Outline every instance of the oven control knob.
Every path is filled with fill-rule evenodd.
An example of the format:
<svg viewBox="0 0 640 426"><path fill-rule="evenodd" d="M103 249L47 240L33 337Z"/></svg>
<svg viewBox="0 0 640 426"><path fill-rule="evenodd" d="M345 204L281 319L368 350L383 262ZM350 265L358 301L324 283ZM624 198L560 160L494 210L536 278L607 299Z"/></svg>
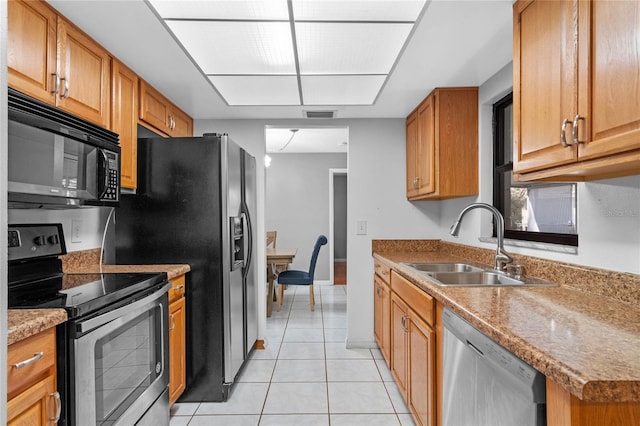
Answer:
<svg viewBox="0 0 640 426"><path fill-rule="evenodd" d="M34 241L35 245L40 246L42 246L46 244L46 240L44 235L41 235L34 238Z"/></svg>
<svg viewBox="0 0 640 426"><path fill-rule="evenodd" d="M159 361L156 365L155 369L157 374L159 374L162 368L161 364Z"/></svg>
<svg viewBox="0 0 640 426"><path fill-rule="evenodd" d="M58 235L52 235L48 237L47 240L49 243L54 245L59 244L59 239Z"/></svg>

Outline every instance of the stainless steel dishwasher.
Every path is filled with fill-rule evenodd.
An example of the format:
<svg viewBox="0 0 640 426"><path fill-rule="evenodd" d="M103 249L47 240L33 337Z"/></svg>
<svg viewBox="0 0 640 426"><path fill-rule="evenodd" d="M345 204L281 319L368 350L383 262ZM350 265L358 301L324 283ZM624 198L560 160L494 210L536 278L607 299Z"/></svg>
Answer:
<svg viewBox="0 0 640 426"><path fill-rule="evenodd" d="M443 426L546 426L546 401L545 376L505 349L448 309L443 310L444 337L443 388Z"/></svg>

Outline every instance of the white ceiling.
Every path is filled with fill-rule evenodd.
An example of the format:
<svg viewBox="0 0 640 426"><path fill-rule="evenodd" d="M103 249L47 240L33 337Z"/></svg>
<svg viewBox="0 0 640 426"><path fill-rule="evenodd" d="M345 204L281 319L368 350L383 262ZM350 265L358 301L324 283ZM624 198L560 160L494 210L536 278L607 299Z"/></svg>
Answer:
<svg viewBox="0 0 640 426"><path fill-rule="evenodd" d="M383 87L427 0L247 0L183 1L149 0L179 42L213 84L226 103L235 106L260 105L372 105Z"/></svg>
<svg viewBox="0 0 640 426"><path fill-rule="evenodd" d="M512 60L512 0L434 0L430 1L377 99L374 105L345 105L347 97L362 96L358 102L368 103L367 90L380 82L361 78L343 77L348 81L339 83L343 90L344 100L332 101L326 98L327 84L308 76L315 106L229 106L218 93L209 79L185 52L153 8L143 0L48 0L52 5L185 111L196 119L248 119L303 118L303 110L334 110L337 118L405 117L434 87L479 85ZM253 81L254 88L269 85L286 87L287 81L274 81ZM372 9L379 0L362 0L351 3L361 3ZM215 83L221 88L235 83L221 78ZM320 3L331 9L342 3L332 0ZM332 124L330 120L315 120L323 126ZM242 96L247 96L240 93L236 102L244 103ZM247 83L247 92L251 91L252 85ZM230 32L228 37L240 37ZM222 56L234 55L232 51Z"/></svg>

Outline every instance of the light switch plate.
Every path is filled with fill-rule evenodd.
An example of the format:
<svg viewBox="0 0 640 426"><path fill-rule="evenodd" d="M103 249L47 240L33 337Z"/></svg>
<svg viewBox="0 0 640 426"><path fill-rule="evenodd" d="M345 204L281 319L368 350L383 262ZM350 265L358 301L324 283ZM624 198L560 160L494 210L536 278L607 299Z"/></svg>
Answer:
<svg viewBox="0 0 640 426"><path fill-rule="evenodd" d="M356 235L366 235L367 233L367 221L357 221L356 226Z"/></svg>
<svg viewBox="0 0 640 426"><path fill-rule="evenodd" d="M82 242L81 235L82 221L80 220L72 220L72 224L71 241L73 243L80 243Z"/></svg>

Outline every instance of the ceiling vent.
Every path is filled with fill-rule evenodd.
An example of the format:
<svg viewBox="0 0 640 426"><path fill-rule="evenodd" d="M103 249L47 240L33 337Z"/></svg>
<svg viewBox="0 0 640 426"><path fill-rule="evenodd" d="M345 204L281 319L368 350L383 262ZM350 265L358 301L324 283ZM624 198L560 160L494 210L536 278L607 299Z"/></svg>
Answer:
<svg viewBox="0 0 640 426"><path fill-rule="evenodd" d="M305 118L321 118L326 119L331 118L335 118L336 111L324 111L317 110L313 111L303 111L303 114Z"/></svg>

